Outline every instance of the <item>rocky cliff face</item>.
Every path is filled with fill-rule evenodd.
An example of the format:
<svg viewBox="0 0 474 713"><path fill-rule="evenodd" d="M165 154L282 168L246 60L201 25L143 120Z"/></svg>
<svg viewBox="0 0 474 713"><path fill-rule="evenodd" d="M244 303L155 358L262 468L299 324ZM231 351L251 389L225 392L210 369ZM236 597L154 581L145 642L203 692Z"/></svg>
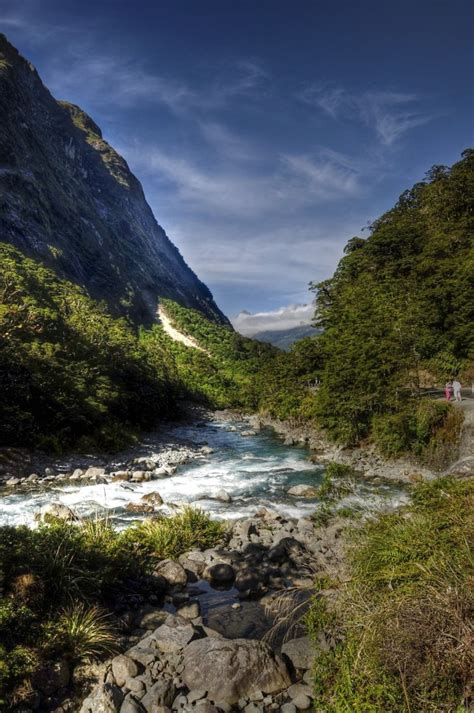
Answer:
<svg viewBox="0 0 474 713"><path fill-rule="evenodd" d="M106 301L114 314L126 314L138 323L149 323L154 319L159 298L166 297L201 311L209 318L222 323L228 322L214 302L211 293L186 264L179 252L156 221L146 200L140 183L130 171L125 161L102 137L101 130L88 115L75 105L55 100L42 82L36 71L4 37L0 36L0 240L11 243L28 255L51 267L61 276L85 287L93 298Z"/></svg>

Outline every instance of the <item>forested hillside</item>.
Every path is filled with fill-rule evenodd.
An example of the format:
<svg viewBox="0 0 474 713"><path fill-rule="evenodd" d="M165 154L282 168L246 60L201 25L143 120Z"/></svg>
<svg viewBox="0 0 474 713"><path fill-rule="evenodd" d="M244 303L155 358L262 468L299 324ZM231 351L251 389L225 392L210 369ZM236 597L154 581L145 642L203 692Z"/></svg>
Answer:
<svg viewBox="0 0 474 713"><path fill-rule="evenodd" d="M314 418L339 441L356 442L373 432L380 441L398 439L400 448L418 435L409 431L423 429L423 414L413 420L414 403L423 382L442 382L457 375L465 379L472 377L474 363L474 151L466 150L461 160L451 168L436 165L428 172L426 181L417 184L401 196L394 208L375 221L368 239L354 238L346 245L345 255L331 279L313 286L316 296L316 324L324 330L318 339L324 365L321 373L322 385L315 402ZM397 450L397 443L387 443L387 447Z"/></svg>

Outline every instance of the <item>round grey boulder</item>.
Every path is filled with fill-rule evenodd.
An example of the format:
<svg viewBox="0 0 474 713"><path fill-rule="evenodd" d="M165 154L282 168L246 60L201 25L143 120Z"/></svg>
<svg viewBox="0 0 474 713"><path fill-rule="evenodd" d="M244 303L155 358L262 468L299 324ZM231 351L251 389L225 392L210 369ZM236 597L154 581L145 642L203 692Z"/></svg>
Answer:
<svg viewBox="0 0 474 713"><path fill-rule="evenodd" d="M182 680L189 689L207 689L209 699L216 701L224 701L231 705L236 703L242 698L250 698L256 690L268 694L275 693L287 688L292 683L285 663L266 644L258 640L206 638L193 641L183 650L183 665Z"/></svg>
<svg viewBox="0 0 474 713"><path fill-rule="evenodd" d="M178 586L185 586L187 582L187 575L183 566L177 562L170 559L165 559L159 563L155 569L154 573L160 575L165 578L171 587Z"/></svg>

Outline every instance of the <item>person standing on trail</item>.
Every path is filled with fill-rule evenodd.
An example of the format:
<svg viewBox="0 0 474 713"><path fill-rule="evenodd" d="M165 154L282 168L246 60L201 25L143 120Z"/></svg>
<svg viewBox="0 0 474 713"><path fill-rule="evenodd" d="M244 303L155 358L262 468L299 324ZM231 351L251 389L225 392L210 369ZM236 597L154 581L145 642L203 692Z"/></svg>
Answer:
<svg viewBox="0 0 474 713"><path fill-rule="evenodd" d="M451 401L454 392L453 385L451 381L447 381L445 385L445 396L447 401Z"/></svg>
<svg viewBox="0 0 474 713"><path fill-rule="evenodd" d="M456 379L455 379L452 384L453 387L454 397L456 401L460 401L462 400L461 391L461 383Z"/></svg>

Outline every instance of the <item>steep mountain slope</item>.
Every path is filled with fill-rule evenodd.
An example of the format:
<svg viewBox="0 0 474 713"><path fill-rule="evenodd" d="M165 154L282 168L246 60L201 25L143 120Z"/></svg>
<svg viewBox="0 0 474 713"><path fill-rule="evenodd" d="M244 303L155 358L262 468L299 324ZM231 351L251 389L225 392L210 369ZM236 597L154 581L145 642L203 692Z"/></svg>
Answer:
<svg viewBox="0 0 474 713"><path fill-rule="evenodd" d="M156 221L145 199L140 183L130 171L126 163L102 137L101 129L76 105L56 101L42 83L36 71L4 37L0 36L0 239L15 246L23 253L52 268L58 275L86 288L92 298L106 301L113 314L129 316L136 324L153 322L159 297L172 298L181 304L199 310L210 319L219 323L229 324L214 302L211 293L186 264L179 252Z"/></svg>

